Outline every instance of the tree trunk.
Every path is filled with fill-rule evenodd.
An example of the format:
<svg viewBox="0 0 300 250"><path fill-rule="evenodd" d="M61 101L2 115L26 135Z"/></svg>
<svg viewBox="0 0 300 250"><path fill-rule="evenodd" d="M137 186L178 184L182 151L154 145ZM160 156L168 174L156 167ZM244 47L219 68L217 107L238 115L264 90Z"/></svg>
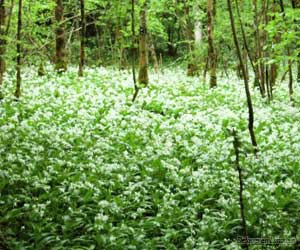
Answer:
<svg viewBox="0 0 300 250"><path fill-rule="evenodd" d="M268 101L270 101L272 100L272 96L270 80L269 75L269 65L268 65L264 63L264 67L265 73L264 75L265 79L265 83L267 90ZM269 20L268 19L269 1L270 0L263 0L262 2L263 6L262 11L263 23L264 29L268 24ZM262 36L262 43L264 44L268 44L268 39L267 32L264 30L263 29ZM269 58L269 51L267 50L266 49L263 55L264 58Z"/></svg>
<svg viewBox="0 0 300 250"><path fill-rule="evenodd" d="M241 223L243 231L243 236L246 241L245 249L247 249L249 248L248 243L248 232L246 222L245 210L244 197L243 192L244 194L244 183L241 165L240 164L240 143L237 132L234 130L232 131L233 137L233 143L235 155L235 163L236 169L238 173L239 179L239 201L240 209Z"/></svg>
<svg viewBox="0 0 300 250"><path fill-rule="evenodd" d="M117 62L119 66L119 70L123 70L126 68L127 62L126 55L125 51L126 53L123 43L124 45L122 30L122 24L120 20L116 26L115 33L115 44L114 42L116 54L115 58L117 59L116 64ZM128 24L123 25L126 27L127 25Z"/></svg>
<svg viewBox="0 0 300 250"><path fill-rule="evenodd" d="M274 95L272 94L273 90L274 86L275 86L278 75L278 69L279 67L277 63L272 63L270 67L270 76L269 74L270 79L269 79L271 91L271 95ZM274 43L275 44L280 42L280 35L278 34L274 36L272 43ZM275 14L277 11L278 13L277 6L277 5L275 1L274 0L272 8L272 12ZM275 18L276 17L272 17L273 21Z"/></svg>
<svg viewBox="0 0 300 250"><path fill-rule="evenodd" d="M22 22L22 0L19 0L18 8L18 17L17 36L17 63L16 67L17 73L16 86L15 97L18 99L20 97L21 93L21 55L21 40Z"/></svg>
<svg viewBox="0 0 300 250"><path fill-rule="evenodd" d="M214 0L207 0L207 5L208 25L208 33L209 57L209 63L210 83L210 87L213 88L217 86L216 66L216 57L214 47L213 33L214 29Z"/></svg>
<svg viewBox="0 0 300 250"><path fill-rule="evenodd" d="M55 29L56 37L56 49L55 64L55 68L59 73L64 72L67 70L66 50L65 45L65 33L63 21L64 17L64 13L63 0L56 0L55 16L56 22L56 31Z"/></svg>
<svg viewBox="0 0 300 250"><path fill-rule="evenodd" d="M184 21L183 23L185 40L187 41L188 47L188 51L189 55L187 71L187 76L192 76L196 75L198 70L197 59L194 54L195 50L195 39L193 30L194 26L192 23L190 16L190 8L188 3L187 0L184 0L183 3Z"/></svg>
<svg viewBox="0 0 300 250"><path fill-rule="evenodd" d="M135 31L135 0L131 0L131 23L132 41L132 74L134 86L134 92L132 100L133 103L137 97L139 90L138 85L137 87L136 74L135 67L136 53L135 46L136 42Z"/></svg>
<svg viewBox="0 0 300 250"><path fill-rule="evenodd" d="M194 26L194 31L195 43L195 47L198 48L201 46L203 35L202 28L202 24L200 20L196 20Z"/></svg>
<svg viewBox="0 0 300 250"><path fill-rule="evenodd" d="M190 10L189 6L187 2L187 0L183 0L184 9L183 7L184 13L184 25L185 37L188 43L188 49L190 53L192 53L194 49L194 42L193 27L190 16L189 17L190 11Z"/></svg>
<svg viewBox="0 0 300 250"><path fill-rule="evenodd" d="M243 56L242 54L243 58L244 64L246 72L246 76L247 76L249 82L249 75L248 60L248 54L247 49L244 48L243 51Z"/></svg>
<svg viewBox="0 0 300 250"><path fill-rule="evenodd" d="M4 29L6 16L5 5L5 0L0 0L0 88L3 82L3 75L5 71L5 58L4 60L5 52L5 48L6 40L2 37L4 34Z"/></svg>
<svg viewBox="0 0 300 250"><path fill-rule="evenodd" d="M276 63L272 63L271 65L270 72L270 80L271 90L272 90L276 83L276 81L278 74L278 65Z"/></svg>
<svg viewBox="0 0 300 250"><path fill-rule="evenodd" d="M289 92L290 100L293 101L293 79L292 64L292 60L290 59L288 59L288 65L289 81ZM279 0L279 4L281 9L281 13L283 14L283 18L285 18L285 10L283 0ZM287 54L289 58L291 54L290 52L290 48L287 48Z"/></svg>
<svg viewBox="0 0 300 250"><path fill-rule="evenodd" d="M300 82L300 51L298 54L298 58L297 71L297 81ZM293 9L297 9L300 8L300 0L292 0L292 5ZM298 44L297 46L298 50L300 46Z"/></svg>
<svg viewBox="0 0 300 250"><path fill-rule="evenodd" d="M260 35L259 28L259 24L257 6L257 0L253 0L252 5L253 5L254 19L253 25L254 27L254 36L255 54L254 58L255 72L254 87L259 87L261 95L263 98L265 96L265 92L263 84L260 81L260 66L258 62L261 57L261 49L259 39Z"/></svg>
<svg viewBox="0 0 300 250"><path fill-rule="evenodd" d="M299 61L298 60L297 71L297 81L300 82L300 55L297 57L299 57L298 59Z"/></svg>
<svg viewBox="0 0 300 250"><path fill-rule="evenodd" d="M140 11L140 29L139 50L139 72L138 81L140 85L142 85L147 86L149 82L148 71L148 58L147 37L147 16L146 12L147 6L146 0Z"/></svg>
<svg viewBox="0 0 300 250"><path fill-rule="evenodd" d="M81 78L83 75L83 70L85 59L85 37L86 29L85 12L85 2L84 0L80 0L81 18L81 29L80 54L79 69L78 74Z"/></svg>
<svg viewBox="0 0 300 250"><path fill-rule="evenodd" d="M293 87L293 80L292 67L290 66L291 64L290 60L289 62L289 92L290 100L293 101L293 92L294 94Z"/></svg>
<svg viewBox="0 0 300 250"><path fill-rule="evenodd" d="M153 63L155 72L158 73L159 69L157 54L156 53L153 39L151 35L149 35L150 45L150 50Z"/></svg>
<svg viewBox="0 0 300 250"><path fill-rule="evenodd" d="M261 86L263 93L264 97L266 93L266 85L265 78L266 80L265 71L265 65L263 61L260 59L264 58L265 54L264 56L263 48L265 44L265 31L260 31L262 32L259 32L258 42L259 52L259 56L260 64L259 62L260 70L260 78ZM261 8L262 10L260 14L264 20L265 12L265 0L262 0L261 4ZM257 24L260 25L260 23ZM262 22L263 24L263 21Z"/></svg>
<svg viewBox="0 0 300 250"><path fill-rule="evenodd" d="M249 78L249 72L247 64L247 56L248 56L250 63L252 67L253 71L256 77L258 74L257 69L255 66L253 58L251 54L251 52L247 41L245 29L244 31L244 25L242 21L239 5L237 0L235 0L238 17L242 34L244 49L244 54L246 66L247 75Z"/></svg>
<svg viewBox="0 0 300 250"><path fill-rule="evenodd" d="M231 0L227 0L228 7L230 18L231 25L233 37L234 42L242 70L244 81L245 90L246 94L248 109L249 116L248 121L248 127L252 144L254 148L254 152L256 155L257 151L257 144L255 135L254 130L254 114L252 102L251 95L249 87L248 79L246 75L246 71L241 52L238 40L235 26L234 19L232 11ZM248 250L248 245L247 248Z"/></svg>

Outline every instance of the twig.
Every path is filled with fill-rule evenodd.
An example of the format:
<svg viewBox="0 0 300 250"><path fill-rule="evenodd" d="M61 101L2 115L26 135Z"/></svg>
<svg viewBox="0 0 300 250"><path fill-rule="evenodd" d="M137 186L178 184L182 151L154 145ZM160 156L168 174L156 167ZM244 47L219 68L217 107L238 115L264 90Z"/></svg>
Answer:
<svg viewBox="0 0 300 250"><path fill-rule="evenodd" d="M239 180L239 198L240 210L241 220L241 224L243 231L243 235L245 242L246 242L244 246L246 250L250 249L249 248L248 238L247 225L246 227L245 209L243 196L244 186L242 173L242 169L240 165L240 152L239 150L240 144L237 133L234 129L232 132L232 135L234 139L233 144L235 155L235 166L238 172Z"/></svg>

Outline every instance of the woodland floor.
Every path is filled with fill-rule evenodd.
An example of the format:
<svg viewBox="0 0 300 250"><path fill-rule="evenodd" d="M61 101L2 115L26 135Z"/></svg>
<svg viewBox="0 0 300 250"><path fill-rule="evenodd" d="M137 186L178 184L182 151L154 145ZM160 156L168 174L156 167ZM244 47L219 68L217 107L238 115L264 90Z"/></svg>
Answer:
<svg viewBox="0 0 300 250"><path fill-rule="evenodd" d="M245 186L244 194L247 224L250 237L284 238L300 237L300 121L299 102L292 106L289 100L287 82L275 88L274 101L270 104L260 97L259 91L252 89L255 117L255 127L259 148L258 158L253 155L247 128L247 109L242 81L233 76L229 79L220 78L218 88L211 90L198 78L187 78L181 68L166 69L158 76L152 72L150 87L142 90L135 104L131 103L133 84L130 72L103 68L87 69L83 78L77 78L77 69L73 68L67 73L59 76L50 71L46 76L38 78L33 70L27 69L24 75L21 99L17 102L12 99L14 84L14 75L5 77L4 98L0 103L0 249L109 249L113 250L136 249L242 249L236 241L241 235L239 201L239 182L234 163L233 141L230 130L237 129L241 142L241 164ZM284 245L279 249L295 249L294 245ZM300 100L300 90L297 86L295 100ZM249 249L262 249L260 245ZM276 249L269 246L263 249Z"/></svg>

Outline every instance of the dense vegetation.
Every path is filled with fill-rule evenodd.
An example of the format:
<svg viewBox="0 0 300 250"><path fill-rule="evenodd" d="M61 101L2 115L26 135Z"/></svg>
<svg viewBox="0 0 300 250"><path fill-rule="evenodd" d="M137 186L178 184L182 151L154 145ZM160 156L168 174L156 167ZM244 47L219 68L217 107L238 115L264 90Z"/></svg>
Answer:
<svg viewBox="0 0 300 250"><path fill-rule="evenodd" d="M0 0L0 250L31 249L117 249L299 249L300 239L300 86L300 0L295 0L219 0L118 0L106 1L84 0L77 1L53 0L41 1L15 0Z"/></svg>

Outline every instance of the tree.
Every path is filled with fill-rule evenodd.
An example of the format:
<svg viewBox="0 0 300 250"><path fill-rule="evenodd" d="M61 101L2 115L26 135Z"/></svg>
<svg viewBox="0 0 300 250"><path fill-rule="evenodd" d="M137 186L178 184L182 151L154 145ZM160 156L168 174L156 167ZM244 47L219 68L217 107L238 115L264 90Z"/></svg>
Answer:
<svg viewBox="0 0 300 250"><path fill-rule="evenodd" d="M239 4L237 0L235 0L237 13L239 22L242 35L243 41L243 45L244 47L252 67L253 71L255 74L255 82L254 84L255 86L259 84L259 73L256 67L255 67L251 52L250 50L246 36L246 31L245 33L244 25L242 20L240 11ZM247 73L247 77L249 77L248 71ZM247 58L246 59L247 61Z"/></svg>
<svg viewBox="0 0 300 250"><path fill-rule="evenodd" d="M6 41L3 37L5 33L4 32L4 28L6 16L5 4L5 0L0 0L0 86L2 85L3 79L3 75L5 71L5 62L4 58L5 54L5 45Z"/></svg>
<svg viewBox="0 0 300 250"><path fill-rule="evenodd" d="M17 35L17 64L16 68L17 72L17 83L16 87L15 96L17 99L20 97L21 93L21 80L22 82L21 75L21 41L22 23L22 0L19 0L18 9L18 16Z"/></svg>
<svg viewBox="0 0 300 250"><path fill-rule="evenodd" d="M187 75L190 76L194 76L197 72L197 66L194 53L195 46L194 45L194 39L193 26L192 21L190 15L190 8L189 3L187 0L183 0L183 26L184 35L187 42L188 51L190 56L189 63L188 61Z"/></svg>
<svg viewBox="0 0 300 250"><path fill-rule="evenodd" d="M135 62L136 58L135 45L136 40L135 35L135 0L131 0L131 23L132 41L132 72L134 87L134 93L132 101L134 102L138 94L139 90L136 79Z"/></svg>
<svg viewBox="0 0 300 250"><path fill-rule="evenodd" d="M159 69L157 54L156 54L154 42L151 34L149 34L149 40L148 38L150 45L150 51L152 60L154 67L155 73L158 73Z"/></svg>
<svg viewBox="0 0 300 250"><path fill-rule="evenodd" d="M140 85L147 86L149 82L148 71L148 56L147 35L147 1L145 0L141 8L140 13L140 27L139 48L139 72L138 81Z"/></svg>
<svg viewBox="0 0 300 250"><path fill-rule="evenodd" d="M298 58L297 71L297 81L300 82L300 45L297 46L297 47L299 51L297 57L298 57L297 60ZM300 0L291 0L292 6L292 7L294 10L298 9L299 11L300 7Z"/></svg>
<svg viewBox="0 0 300 250"><path fill-rule="evenodd" d="M242 56L239 43L238 41L237 34L235 26L234 18L232 9L231 0L227 0L229 14L233 38L236 49L236 50L242 69L243 78L247 101L249 118L248 119L248 127L252 144L254 148L254 151L256 154L257 150L257 146L256 137L254 131L254 114L251 96L248 80L245 67Z"/></svg>
<svg viewBox="0 0 300 250"><path fill-rule="evenodd" d="M85 15L85 0L80 0L81 19L81 32L80 43L81 41L80 48L80 54L79 69L78 74L79 76L83 76L83 70L85 58L85 33L86 28Z"/></svg>
<svg viewBox="0 0 300 250"><path fill-rule="evenodd" d="M294 94L293 85L293 77L292 66L291 53L289 46L287 49L287 55L289 59L288 60L288 65L289 81L289 92L290 100L293 101L293 92ZM281 10L282 15L284 20L285 20L285 9L284 5L283 0L279 0L279 3Z"/></svg>
<svg viewBox="0 0 300 250"><path fill-rule="evenodd" d="M63 19L64 21L64 12L63 1L61 0L56 0L55 14L56 26L55 32L56 34L56 49L55 64L55 68L59 73L64 72L67 70L66 50L65 47L65 33Z"/></svg>
<svg viewBox="0 0 300 250"><path fill-rule="evenodd" d="M259 18L257 2L257 0L253 0L252 4L253 6L253 10L254 16L253 20L254 34L254 47L255 49L254 62L256 70L254 71L256 72L255 76L254 85L255 87L259 86L262 97L266 96L265 95L265 90L264 79L261 78L262 63L260 60L262 57L262 49L260 41L260 33L259 24L260 26Z"/></svg>
<svg viewBox="0 0 300 250"><path fill-rule="evenodd" d="M210 87L212 88L217 86L216 64L216 56L214 46L214 9L215 7L214 0L207 0L207 10L208 22L207 26L208 30L208 43L209 47L208 52L209 62L210 82Z"/></svg>

